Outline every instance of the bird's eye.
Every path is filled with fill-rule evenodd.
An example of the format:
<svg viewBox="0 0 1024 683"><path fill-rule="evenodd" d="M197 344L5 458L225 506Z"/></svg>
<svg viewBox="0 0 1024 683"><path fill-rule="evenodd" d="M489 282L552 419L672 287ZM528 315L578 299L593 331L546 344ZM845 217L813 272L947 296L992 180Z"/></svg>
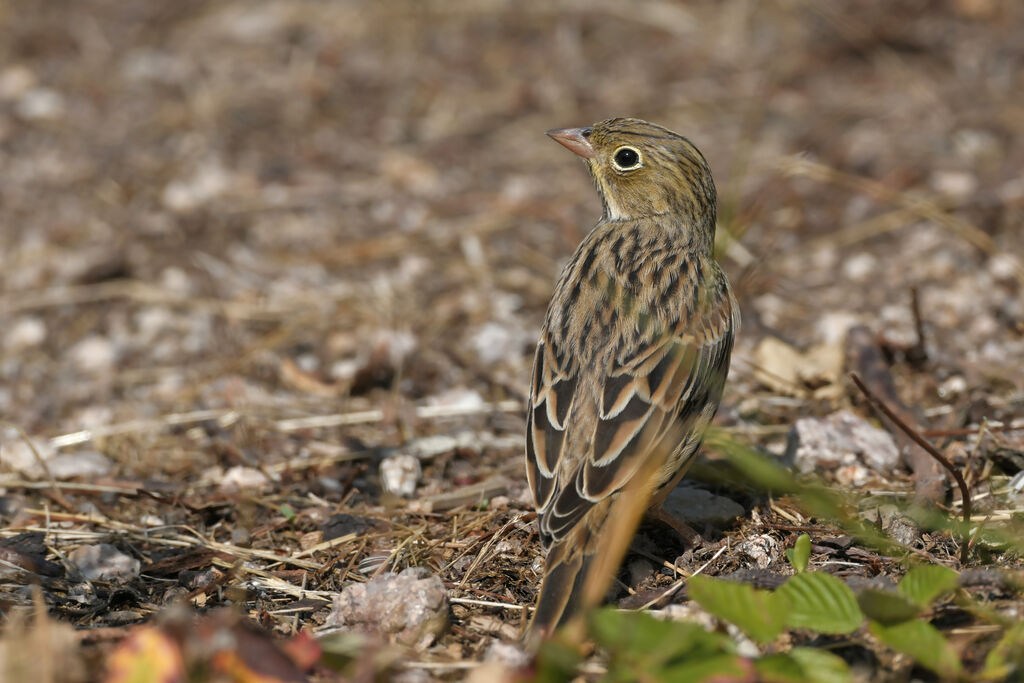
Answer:
<svg viewBox="0 0 1024 683"><path fill-rule="evenodd" d="M639 152L635 149L631 147L621 147L615 151L613 158L613 163L616 168L623 171L637 169L641 164L641 160Z"/></svg>

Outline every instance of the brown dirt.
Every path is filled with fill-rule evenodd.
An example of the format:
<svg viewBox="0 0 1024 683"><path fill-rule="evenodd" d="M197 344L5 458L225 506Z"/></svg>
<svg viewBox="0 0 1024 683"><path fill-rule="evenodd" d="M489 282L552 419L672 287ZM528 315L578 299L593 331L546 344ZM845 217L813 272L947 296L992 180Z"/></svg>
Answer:
<svg viewBox="0 0 1024 683"><path fill-rule="evenodd" d="M84 630L144 622L183 596L200 610L230 604L279 635L322 623L330 594L381 569L423 565L441 574L454 600L452 628L423 660L478 660L496 636L510 638L536 593L540 552L522 470L523 412L532 348L557 271L596 218L599 204L582 168L542 131L622 115L640 116L685 133L706 153L719 185L721 257L741 301L744 324L719 422L739 437L777 453L793 420L850 406L868 416L854 389L832 376L821 386L783 386L757 375L759 343L772 335L800 349L841 344L851 323L868 325L886 347L898 393L929 429L956 429L1024 415L1024 5L1008 0L835 3L731 0L688 3L405 2L92 1L0 4L0 411L4 452L0 508L15 570L0 590L8 614L32 603L27 584L40 583L51 615ZM638 590L670 585L677 576L663 561L694 570L728 544L767 533L785 548L804 527L823 538L839 532L800 516L798 508L715 480L715 460L704 468L704 487L744 504L748 517L709 533L710 547L690 553L666 530L646 526L633 549L653 567ZM1011 433L944 438L938 445L972 474L976 494L1004 488L1024 445ZM142 574L126 583L84 582L63 571L76 547L110 542L141 563ZM12 425L32 436L42 455L96 453L103 467L52 483ZM384 494L378 472L382 458L418 452L424 470L413 497ZM928 358L916 364L904 357L915 341L910 288L919 290ZM898 566L864 549L842 572L870 576L897 573ZM993 521L1011 518L1022 506L1017 492L978 504ZM957 566L948 537L926 534L915 547ZM726 550L705 571L716 576L753 565L749 557ZM906 471L861 486L903 495L913 487ZM110 642L98 638L85 660L94 675ZM888 676L910 675L905 663L868 659ZM986 558L1012 567L1015 554Z"/></svg>

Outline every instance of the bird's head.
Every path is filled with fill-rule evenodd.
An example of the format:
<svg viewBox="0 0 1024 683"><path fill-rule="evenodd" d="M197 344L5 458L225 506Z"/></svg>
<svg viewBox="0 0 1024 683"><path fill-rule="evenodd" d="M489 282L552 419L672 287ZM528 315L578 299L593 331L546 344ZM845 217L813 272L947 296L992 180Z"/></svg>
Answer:
<svg viewBox="0 0 1024 683"><path fill-rule="evenodd" d="M689 221L696 229L703 229L713 238L716 215L716 192L707 162L699 150L686 138L662 127L642 120L629 118L613 118L587 127L547 130L549 136L584 159L588 166L602 199L605 221L628 220L660 214L673 214Z"/></svg>

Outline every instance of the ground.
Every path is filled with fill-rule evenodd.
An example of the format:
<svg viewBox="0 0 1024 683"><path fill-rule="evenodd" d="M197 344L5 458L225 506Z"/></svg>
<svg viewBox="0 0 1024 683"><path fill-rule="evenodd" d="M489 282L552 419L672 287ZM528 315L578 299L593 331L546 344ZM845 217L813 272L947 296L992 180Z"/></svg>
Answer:
<svg viewBox="0 0 1024 683"><path fill-rule="evenodd" d="M523 468L524 405L533 346L557 272L601 212L597 196L578 161L542 133L628 114L663 124L688 136L707 156L719 189L718 253L742 307L743 322L718 423L730 437L778 457L795 422L848 409L868 421L876 418L845 372L865 369L852 357L869 346L911 418L968 477L977 517L994 526L1012 519L1023 502L1007 481L1024 466L1022 432L977 429L1024 415L1024 6L1012 0L961 0L840 3L801 1L604 2L93 1L0 4L0 417L5 619L19 624L43 604L53 623L74 626L53 681L99 678L113 647L135 626L183 601L204 615L227 605L282 638L325 622L333 594L378 572L421 566L440 576L451 600L451 625L436 644L405 656L428 675L459 679L497 639L513 641L538 588L541 553ZM659 525L644 525L610 600L663 587L698 567L713 577L761 565L736 547L752 539L769 539L765 568L786 574L783 552L805 530L838 576L898 577L904 566L858 542L833 559L821 541L845 535L839 523L729 480L721 452L710 448L694 484L745 507L743 516L703 529L706 545L694 550ZM888 505L913 493L916 479L901 465L875 469L859 463L817 468L824 482ZM911 529L908 546L955 569L1017 566L1017 553L1004 547L961 559L950 534ZM858 644L846 648L859 676L905 680L913 664ZM422 471L408 496L384 489L380 465L411 454ZM84 555L111 545L125 575L84 580ZM947 480L933 502L958 515L961 497ZM5 629L7 666L13 666L19 633Z"/></svg>

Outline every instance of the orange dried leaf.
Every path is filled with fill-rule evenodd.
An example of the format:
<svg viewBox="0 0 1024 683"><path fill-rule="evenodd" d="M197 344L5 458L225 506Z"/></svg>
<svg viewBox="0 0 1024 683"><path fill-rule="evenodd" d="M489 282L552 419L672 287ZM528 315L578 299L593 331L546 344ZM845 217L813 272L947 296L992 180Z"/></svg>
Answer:
<svg viewBox="0 0 1024 683"><path fill-rule="evenodd" d="M180 650L176 642L157 627L142 627L135 630L116 647L109 657L105 683L176 683L185 681L185 668Z"/></svg>
<svg viewBox="0 0 1024 683"><path fill-rule="evenodd" d="M322 650L318 642L307 631L301 631L282 645L282 650L301 671L308 671L321 659Z"/></svg>

